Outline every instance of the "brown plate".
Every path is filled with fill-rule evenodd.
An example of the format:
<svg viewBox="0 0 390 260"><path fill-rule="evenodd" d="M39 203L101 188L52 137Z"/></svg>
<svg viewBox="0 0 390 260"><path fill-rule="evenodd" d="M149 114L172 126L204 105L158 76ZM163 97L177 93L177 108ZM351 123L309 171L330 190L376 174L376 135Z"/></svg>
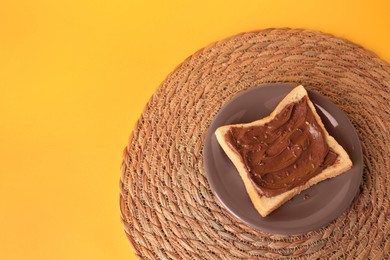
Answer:
<svg viewBox="0 0 390 260"><path fill-rule="evenodd" d="M250 89L238 94L223 106L211 123L206 137L203 156L206 176L215 195L231 214L239 220L256 229L275 234L294 234L308 232L319 228L329 223L335 219L347 209L358 192L362 178L363 166L363 156L359 138L353 126L345 114L327 98L313 91L308 90L309 96L329 133L342 145L349 155L353 163L353 167L343 174L315 185L299 194L266 217L261 217L254 207L246 191L243 183L235 167L221 148L214 134L215 130L220 126L229 124L246 123L268 116L278 104L295 86L283 84L267 84L260 87Z"/></svg>

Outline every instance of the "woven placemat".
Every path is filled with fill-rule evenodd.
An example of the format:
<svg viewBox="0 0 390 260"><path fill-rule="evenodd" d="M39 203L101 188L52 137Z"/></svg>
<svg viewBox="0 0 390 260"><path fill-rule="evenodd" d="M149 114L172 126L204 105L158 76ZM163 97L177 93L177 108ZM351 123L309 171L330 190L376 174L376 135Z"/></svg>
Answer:
<svg viewBox="0 0 390 260"><path fill-rule="evenodd" d="M120 187L120 205L123 227L136 255L144 259L179 259L274 258L287 257L379 259L390 257L390 202L389 198L390 190L390 107L390 65L371 52L346 40L318 32L298 29L269 29L261 31L241 34L212 44L191 56L175 69L160 86L147 105L132 134L124 154ZM358 132L364 151L364 173L360 192L349 209L329 225L318 230L300 235L271 235L257 231L237 221L222 207L211 191L203 170L202 151L208 127L221 106L239 92L262 84L275 82L301 84L326 96L347 114Z"/></svg>

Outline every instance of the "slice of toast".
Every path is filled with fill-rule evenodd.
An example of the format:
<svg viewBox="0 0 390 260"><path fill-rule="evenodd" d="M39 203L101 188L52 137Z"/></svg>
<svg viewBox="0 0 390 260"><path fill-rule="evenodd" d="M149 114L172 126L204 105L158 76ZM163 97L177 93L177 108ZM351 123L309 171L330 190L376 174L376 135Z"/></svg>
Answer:
<svg viewBox="0 0 390 260"><path fill-rule="evenodd" d="M265 217L266 216L302 191L307 189L311 186L316 184L326 179L334 177L343 173L352 167L352 162L347 153L343 148L333 137L329 135L324 126L321 119L317 113L313 104L308 97L307 92L303 86L298 86L291 91L277 106L273 112L268 116L262 119L245 124L239 124L222 126L217 129L215 133L218 141L222 148L233 163L237 169L244 183L247 192L254 206L261 216ZM313 114L315 119L324 132L326 142L328 145L330 150L337 154L337 159L333 164L325 168L320 172L302 184L275 196L267 196L260 194L256 188L254 183L250 178L250 173L246 166L242 157L228 142L226 136L233 127L245 127L262 126L273 120L287 105L298 102L305 97L307 97L307 104Z"/></svg>

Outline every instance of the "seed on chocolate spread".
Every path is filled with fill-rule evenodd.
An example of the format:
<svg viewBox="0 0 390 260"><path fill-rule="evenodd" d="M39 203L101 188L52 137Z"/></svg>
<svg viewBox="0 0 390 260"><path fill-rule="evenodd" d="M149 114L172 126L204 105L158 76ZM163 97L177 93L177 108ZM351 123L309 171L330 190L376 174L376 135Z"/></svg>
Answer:
<svg viewBox="0 0 390 260"><path fill-rule="evenodd" d="M296 163L295 165L294 163L293 168L296 169L297 167Z"/></svg>
<svg viewBox="0 0 390 260"><path fill-rule="evenodd" d="M309 122L307 121L304 122L306 123L304 124L309 125Z"/></svg>
<svg viewBox="0 0 390 260"><path fill-rule="evenodd" d="M314 163L313 165L312 163L311 165L314 170L315 166Z"/></svg>

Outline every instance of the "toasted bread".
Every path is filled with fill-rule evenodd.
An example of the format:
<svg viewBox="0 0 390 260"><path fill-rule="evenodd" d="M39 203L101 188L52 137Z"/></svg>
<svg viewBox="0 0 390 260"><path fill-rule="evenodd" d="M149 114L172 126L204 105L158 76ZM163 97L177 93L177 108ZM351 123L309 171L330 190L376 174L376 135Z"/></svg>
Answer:
<svg viewBox="0 0 390 260"><path fill-rule="evenodd" d="M340 175L352 167L352 162L347 153L343 148L326 130L313 104L308 97L307 92L303 86L298 86L291 91L277 106L273 112L268 116L259 120L244 124L227 125L219 127L215 133L218 141L224 151L235 166L243 181L247 192L254 206L261 216L265 217L266 216L292 198L310 187L326 179ZM337 159L333 164L327 167L303 184L275 196L265 196L259 193L250 178L249 171L245 165L241 155L227 142L226 135L232 127L244 127L261 126L271 121L289 104L298 102L307 95L307 103L315 118L318 124L323 130L326 142L331 150L337 154Z"/></svg>

